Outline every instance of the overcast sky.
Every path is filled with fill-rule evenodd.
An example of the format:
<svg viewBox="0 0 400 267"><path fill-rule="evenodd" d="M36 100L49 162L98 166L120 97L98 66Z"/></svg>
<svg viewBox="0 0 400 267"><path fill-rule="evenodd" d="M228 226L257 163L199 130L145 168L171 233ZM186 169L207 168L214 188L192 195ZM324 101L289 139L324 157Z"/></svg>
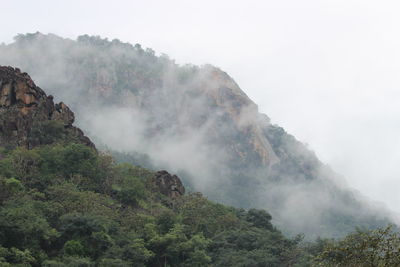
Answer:
<svg viewBox="0 0 400 267"><path fill-rule="evenodd" d="M128 1L78 0L42 0L8 1L2 0L0 42L9 43L17 33L37 32L52 33L65 37L74 38L82 34L90 34L133 43L140 43L145 47L151 47L158 53L166 53L178 63L213 64L228 72L248 95L258 104L261 111L309 146L326 163L345 176L349 184L371 198L384 202L393 209L400 212L400 147L400 11L400 2L381 0L261 0L257 1L211 0L194 1L188 0L132 0Z"/></svg>

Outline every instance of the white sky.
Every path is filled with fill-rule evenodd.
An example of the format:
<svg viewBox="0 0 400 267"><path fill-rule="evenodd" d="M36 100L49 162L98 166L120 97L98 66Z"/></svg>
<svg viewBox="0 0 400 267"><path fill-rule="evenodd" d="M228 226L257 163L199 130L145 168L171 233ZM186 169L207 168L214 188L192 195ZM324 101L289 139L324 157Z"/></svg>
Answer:
<svg viewBox="0 0 400 267"><path fill-rule="evenodd" d="M18 1L0 0L2 8L0 42L10 42L17 33L35 32L54 33L61 36L74 38L82 34L92 34L133 43L138 43L174 58L178 63L213 64L228 72L260 107L260 111L270 116L273 122L279 124L302 141L308 143L321 159L347 178L349 184L373 199L384 202L400 213L400 165L400 2L383 0L258 0L214 0L190 1L168 0L113 1L93 0L22 0Z"/></svg>

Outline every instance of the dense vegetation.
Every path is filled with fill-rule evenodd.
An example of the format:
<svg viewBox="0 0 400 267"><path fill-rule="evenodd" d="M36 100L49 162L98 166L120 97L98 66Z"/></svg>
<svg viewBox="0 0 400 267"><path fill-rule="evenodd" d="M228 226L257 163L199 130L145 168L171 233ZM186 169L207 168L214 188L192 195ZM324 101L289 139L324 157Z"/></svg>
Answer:
<svg viewBox="0 0 400 267"><path fill-rule="evenodd" d="M115 164L110 156L102 154L84 145L70 143L47 145L30 150L22 148L1 151L0 170L0 266L184 266L347 266L398 266L400 262L400 236L390 228L367 231L360 230L339 241L320 239L312 243L301 242L301 236L291 239L287 238L271 224L271 216L264 210L251 209L247 211L226 206L209 201L197 192L173 200L159 193L153 182L154 173L142 168L127 164Z"/></svg>
<svg viewBox="0 0 400 267"><path fill-rule="evenodd" d="M48 145L29 150L19 148L10 151L2 150L0 164L0 266L176 266L288 266L300 261L304 253L299 246L299 238L291 239L285 238L271 223L271 216L263 210L252 210L246 211L229 207L209 201L200 194L189 194L174 201L159 193L152 182L153 172L127 164L115 164L109 156L100 154L86 146L71 143Z"/></svg>

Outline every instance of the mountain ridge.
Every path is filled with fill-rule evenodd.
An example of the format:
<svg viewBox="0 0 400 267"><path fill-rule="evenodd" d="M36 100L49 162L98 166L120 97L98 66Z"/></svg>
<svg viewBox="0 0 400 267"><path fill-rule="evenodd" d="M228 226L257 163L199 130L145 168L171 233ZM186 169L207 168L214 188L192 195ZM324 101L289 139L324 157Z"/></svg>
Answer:
<svg viewBox="0 0 400 267"><path fill-rule="evenodd" d="M336 174L325 165L309 150L281 127L271 124L267 116L259 113L257 106L226 73L210 65L200 67L191 65L179 66L165 56L156 56L154 51L140 46L84 35L74 41L56 36L37 33L17 36L15 43L0 46L0 59L8 64L20 66L27 70L54 95L68 101L79 116L78 124L91 136L113 149L121 152L147 155L158 169L169 169L181 176L185 184L197 191L202 191L212 199L235 206L247 208L252 207L264 208L270 211L278 224L285 230L291 230L295 233L302 232L314 236L322 235L339 236L352 230L354 225L363 225L368 228L386 223L389 215L386 211L379 211L363 201L349 189L337 183Z"/></svg>

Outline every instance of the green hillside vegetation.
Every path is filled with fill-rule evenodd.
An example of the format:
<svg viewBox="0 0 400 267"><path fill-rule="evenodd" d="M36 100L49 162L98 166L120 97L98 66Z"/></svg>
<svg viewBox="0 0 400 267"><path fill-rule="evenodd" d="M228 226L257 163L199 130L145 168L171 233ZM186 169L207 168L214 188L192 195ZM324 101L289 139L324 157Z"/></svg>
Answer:
<svg viewBox="0 0 400 267"><path fill-rule="evenodd" d="M271 217L266 211L253 209L248 211L229 207L209 201L199 193L187 195L173 201L158 192L152 181L154 173L142 168L127 164L115 164L110 156L101 154L91 148L78 144L70 143L47 145L30 150L22 148L11 150L2 150L0 164L0 266L290 266L306 256L299 246L300 238L289 239L271 225Z"/></svg>
<svg viewBox="0 0 400 267"><path fill-rule="evenodd" d="M70 143L47 145L30 150L22 148L1 151L0 170L0 266L171 266L365 266L398 266L400 262L400 236L390 228L367 231L360 230L339 241L325 239L304 243L301 236L291 239L286 237L271 224L271 216L264 210L251 209L247 211L226 206L209 201L197 192L173 200L159 193L153 182L154 172L125 163L117 165L110 156L99 153L93 149L80 144Z"/></svg>

